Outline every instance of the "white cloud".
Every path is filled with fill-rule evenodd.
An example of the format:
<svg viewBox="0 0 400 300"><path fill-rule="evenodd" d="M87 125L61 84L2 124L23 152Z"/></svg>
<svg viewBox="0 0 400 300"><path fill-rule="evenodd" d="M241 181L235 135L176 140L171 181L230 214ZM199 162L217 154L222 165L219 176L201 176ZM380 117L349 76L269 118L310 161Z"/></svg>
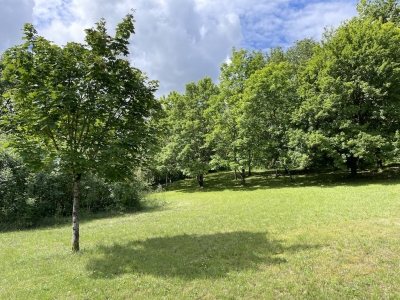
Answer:
<svg viewBox="0 0 400 300"><path fill-rule="evenodd" d="M218 0L77 0L0 0L0 33L1 38L0 51L19 42L21 35L20 30L25 22L33 22L41 35L59 44L64 44L70 41L84 41L84 28L91 28L102 16L106 19L112 35L113 29L132 8L136 9L136 33L131 40L131 54L129 58L134 65L148 74L150 79L157 79L161 82L158 95L165 94L172 90L184 91L185 84L191 81L197 81L207 75L217 80L220 64L228 59L232 46L253 49L266 49L272 46L290 46L294 40L310 37L320 38L325 26L338 26L341 21L355 15L356 0L345 1L341 0L301 0L297 1L283 0Z"/></svg>
<svg viewBox="0 0 400 300"><path fill-rule="evenodd" d="M60 45L72 40L81 41L85 38L83 29L90 27L102 17L106 19L111 31L116 25L130 10L134 5L136 24L136 34L132 37L130 48L131 52L130 59L133 65L146 72L150 79L156 79L160 81L160 87L158 95L165 94L172 90L183 92L186 83L198 80L207 75L217 80L220 65L229 53L232 46L239 46L242 39L240 21L239 16L234 13L223 13L211 16L203 13L199 10L194 0L170 0L166 1L154 0L139 0L134 3L128 0L119 0L111 2L104 0L71 0L67 3L63 0L35 0L34 16L36 25L40 34Z"/></svg>
<svg viewBox="0 0 400 300"><path fill-rule="evenodd" d="M350 18L356 14L356 0L348 1L333 1L327 2L315 1L304 1L304 4L293 1L282 1L274 3L274 8L268 7L264 4L259 4L257 8L246 12L243 16L242 23L246 37L242 45L247 48L266 49L272 46L278 46L287 47L292 45L293 41L311 37L317 40L321 38L324 28L332 26L337 27L343 21Z"/></svg>

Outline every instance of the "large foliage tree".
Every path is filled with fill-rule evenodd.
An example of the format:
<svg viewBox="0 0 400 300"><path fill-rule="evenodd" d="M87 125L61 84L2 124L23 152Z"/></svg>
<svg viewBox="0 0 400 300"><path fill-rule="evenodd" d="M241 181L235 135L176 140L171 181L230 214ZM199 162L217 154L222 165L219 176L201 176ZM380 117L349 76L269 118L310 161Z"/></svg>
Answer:
<svg viewBox="0 0 400 300"><path fill-rule="evenodd" d="M79 251L79 188L82 175L88 172L96 173L105 178L124 180L131 174L132 166L138 165L149 149L155 133L150 124L160 107L153 95L157 87L157 82L148 80L140 70L131 66L128 60L124 58L129 54L128 48L130 35L134 33L134 14L129 14L117 25L115 36L111 37L107 32L104 18L95 27L86 30L85 44L71 42L63 46L58 46L38 35L31 23L24 26L24 43L9 49L2 55L3 81L10 82L12 87L4 94L1 126L2 130L7 132L12 145L29 165L39 167L47 162L56 162L61 170L71 175L73 182L73 227L72 250Z"/></svg>
<svg viewBox="0 0 400 300"><path fill-rule="evenodd" d="M245 174L244 170L247 166L250 170L253 160L253 131L249 131L247 127L241 126L243 115L243 95L246 85L246 80L257 70L262 69L265 64L265 56L260 52L241 50L237 51L233 48L231 57L229 62L223 63L221 67L220 84L219 86L220 92L219 96L213 98L208 112L213 124L213 130L208 134L208 139L214 148L213 158L211 162L214 167L228 167L235 171L235 179L238 169L240 172L243 183Z"/></svg>
<svg viewBox="0 0 400 300"><path fill-rule="evenodd" d="M210 169L211 147L207 143L206 138L210 131L210 123L206 113L210 104L210 99L219 93L218 87L212 82L211 78L206 77L195 83L191 83L187 84L185 94L182 95L176 92L170 93L168 97L161 99L165 110L165 119L160 122L166 127L166 137L164 146L158 156L159 161L169 170L176 169L180 170L183 174L191 176L196 176L200 187L203 187L203 181L204 175Z"/></svg>
<svg viewBox="0 0 400 300"><path fill-rule="evenodd" d="M314 153L319 150L335 161L337 166L346 166L351 169L351 174L356 175L359 164L373 163L385 152L390 140L391 136L399 126L399 102L400 88L398 84L400 77L399 65L400 57L398 46L400 39L400 30L391 22L384 23L380 20L364 17L366 18L355 18L343 24L336 30L326 33L321 47L317 49L315 54L302 73L302 81L299 91L304 100L294 116L295 124L302 129L292 136L298 138L297 145L303 147L304 153Z"/></svg>
<svg viewBox="0 0 400 300"><path fill-rule="evenodd" d="M246 88L243 96L244 106L243 110L242 127L247 127L248 131L253 133L253 142L256 164L260 166L267 166L272 162L283 162L282 158L287 150L287 146L286 131L289 129L291 113L297 106L296 96L294 86L292 79L294 68L287 62L276 63L272 62L267 64L264 68L255 72L246 82Z"/></svg>

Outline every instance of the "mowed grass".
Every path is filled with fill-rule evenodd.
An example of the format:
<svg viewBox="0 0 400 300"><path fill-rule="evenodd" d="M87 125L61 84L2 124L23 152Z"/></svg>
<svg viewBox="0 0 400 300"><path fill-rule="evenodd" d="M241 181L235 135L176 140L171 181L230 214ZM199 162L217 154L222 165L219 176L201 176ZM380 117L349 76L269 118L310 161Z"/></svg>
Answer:
<svg viewBox="0 0 400 300"><path fill-rule="evenodd" d="M231 172L206 175L204 189L198 189L194 179L174 183L167 192L153 195L150 201L156 206L146 211L112 218L87 221L81 219L81 253L70 253L71 226L51 227L33 230L0 233L0 299L400 299L400 177L395 173L368 175L352 181L342 174L296 175L292 183L288 177L274 178L266 173L258 173L248 179L245 187L233 180Z"/></svg>

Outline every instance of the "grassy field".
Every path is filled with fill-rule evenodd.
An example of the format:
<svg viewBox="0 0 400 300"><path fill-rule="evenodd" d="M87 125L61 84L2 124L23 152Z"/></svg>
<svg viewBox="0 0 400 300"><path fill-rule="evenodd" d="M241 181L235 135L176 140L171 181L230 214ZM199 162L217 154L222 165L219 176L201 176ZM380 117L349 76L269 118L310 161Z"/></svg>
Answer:
<svg viewBox="0 0 400 300"><path fill-rule="evenodd" d="M193 179L174 183L166 193L154 194L149 201L154 207L143 212L104 219L81 221L81 252L77 254L70 253L71 226L61 225L33 230L5 232L0 233L0 299L400 299L400 177L395 172L367 175L351 180L342 174L296 175L292 183L287 177L274 178L266 173L258 173L248 179L245 187L234 181L230 172L206 175L204 189L198 189Z"/></svg>

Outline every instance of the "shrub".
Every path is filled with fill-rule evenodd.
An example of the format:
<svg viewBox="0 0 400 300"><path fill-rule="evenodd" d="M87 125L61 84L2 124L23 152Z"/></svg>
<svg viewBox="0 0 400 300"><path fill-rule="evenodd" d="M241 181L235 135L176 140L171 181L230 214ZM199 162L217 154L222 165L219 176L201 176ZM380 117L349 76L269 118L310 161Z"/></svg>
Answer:
<svg viewBox="0 0 400 300"><path fill-rule="evenodd" d="M55 169L48 172L31 172L25 167L21 158L14 154L4 151L0 152L0 223L11 223L18 228L27 227L34 225L44 218L48 217L67 216L71 214L72 210L72 181L70 176L65 175L58 173ZM90 174L82 178L81 185L81 210L92 213L96 212L138 210L141 208L141 200L146 190L146 185L138 179L133 179L128 183L111 183Z"/></svg>

